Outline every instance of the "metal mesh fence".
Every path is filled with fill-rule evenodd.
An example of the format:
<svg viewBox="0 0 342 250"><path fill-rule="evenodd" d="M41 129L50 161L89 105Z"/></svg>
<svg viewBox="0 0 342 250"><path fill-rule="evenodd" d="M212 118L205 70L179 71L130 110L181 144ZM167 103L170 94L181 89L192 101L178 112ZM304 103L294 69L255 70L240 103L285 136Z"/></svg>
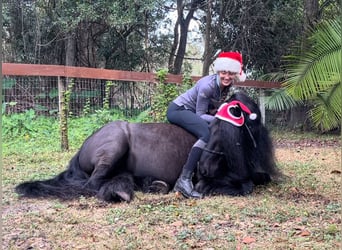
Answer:
<svg viewBox="0 0 342 250"><path fill-rule="evenodd" d="M113 81L109 82L105 80L77 78L45 77L31 77L13 76L9 77L4 77L2 90L3 100L3 114L19 113L31 109L35 110L38 115L57 116L59 111L59 95L60 91L59 86L62 81L65 89L69 88L71 92L70 99L70 113L75 116L92 113L103 108L104 102L106 97L105 89L107 84L111 82L108 95L108 102L109 108L121 110L125 116L130 117L138 114L151 106L151 98L153 95L155 84L143 82Z"/></svg>
<svg viewBox="0 0 342 250"><path fill-rule="evenodd" d="M53 114L54 112L58 112L58 95L57 78L47 77L7 77L3 79L2 95L3 97L3 113L7 114L23 112L30 109L34 109L39 113Z"/></svg>
<svg viewBox="0 0 342 250"><path fill-rule="evenodd" d="M47 76L7 76L3 78L2 96L3 95L2 113L6 114L21 113L31 109L35 110L36 115L40 115L58 117L60 108L59 105L60 86L62 82L64 90L68 90L68 85L71 91L69 107L69 116L80 116L94 113L95 111L103 109L106 98L109 97L107 101L109 109L114 109L121 112L125 117L129 118L134 117L151 107L152 98L156 91L156 83L125 81L110 81L98 79L76 78L55 77ZM287 122L286 112L278 112L266 110L265 117L265 121L268 126L286 126ZM259 96L255 90L251 95L257 101ZM106 87L110 82L108 96L106 97ZM248 93L252 90L246 87Z"/></svg>

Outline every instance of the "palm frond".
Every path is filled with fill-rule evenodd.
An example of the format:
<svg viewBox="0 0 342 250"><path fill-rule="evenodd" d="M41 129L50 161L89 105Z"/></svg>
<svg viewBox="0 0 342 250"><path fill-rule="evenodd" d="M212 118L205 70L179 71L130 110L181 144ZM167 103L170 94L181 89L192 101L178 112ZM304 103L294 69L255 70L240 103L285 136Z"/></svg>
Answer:
<svg viewBox="0 0 342 250"><path fill-rule="evenodd" d="M342 96L341 73L341 55L342 51L341 38L341 20L338 19L321 23L312 33L307 42L303 52L287 57L287 67L286 65L287 78L283 84L288 94L296 100L308 100L313 104L313 108L309 112L310 117L315 127L322 131L329 130L341 126L341 114L342 110L341 103Z"/></svg>
<svg viewBox="0 0 342 250"><path fill-rule="evenodd" d="M291 96L287 94L286 89L282 88L280 89L274 90L274 91L271 96L266 97L265 100L265 107L270 110L281 111L289 109L303 103L299 100L297 101Z"/></svg>
<svg viewBox="0 0 342 250"><path fill-rule="evenodd" d="M325 22L318 26L309 40L310 49L305 54L287 57L288 61L288 78L284 85L287 89L289 94L296 98L305 100L315 97L318 93L327 90L337 82L332 79L341 74L341 40L340 33L341 29L340 20L334 20L329 22Z"/></svg>
<svg viewBox="0 0 342 250"><path fill-rule="evenodd" d="M259 80L275 82L283 82L286 78L286 73L284 72L270 72L272 73L268 73L263 75L259 77Z"/></svg>
<svg viewBox="0 0 342 250"><path fill-rule="evenodd" d="M334 88L329 91L324 93L316 98L314 102L314 107L311 109L309 114L312 119L314 126L318 128L322 131L326 131L331 130L340 126L341 117L342 109L341 105L342 91L341 84L336 89Z"/></svg>

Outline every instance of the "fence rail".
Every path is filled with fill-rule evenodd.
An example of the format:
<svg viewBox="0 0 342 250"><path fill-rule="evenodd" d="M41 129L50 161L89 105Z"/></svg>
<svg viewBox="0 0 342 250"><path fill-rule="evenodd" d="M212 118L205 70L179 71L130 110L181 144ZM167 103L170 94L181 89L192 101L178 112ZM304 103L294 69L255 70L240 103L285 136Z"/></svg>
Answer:
<svg viewBox="0 0 342 250"><path fill-rule="evenodd" d="M2 63L2 76L55 76L77 78L82 78L95 79L139 82L146 82L157 83L158 81L156 74L147 72L137 72L105 69L81 67L77 67L57 65L42 65L28 64L6 63ZM272 82L252 80L247 80L244 82L236 84L239 86L261 88L263 89L280 88L280 83L276 82ZM182 84L183 75L178 75L168 74L165 82ZM202 77L200 76L191 76L192 80L196 81Z"/></svg>

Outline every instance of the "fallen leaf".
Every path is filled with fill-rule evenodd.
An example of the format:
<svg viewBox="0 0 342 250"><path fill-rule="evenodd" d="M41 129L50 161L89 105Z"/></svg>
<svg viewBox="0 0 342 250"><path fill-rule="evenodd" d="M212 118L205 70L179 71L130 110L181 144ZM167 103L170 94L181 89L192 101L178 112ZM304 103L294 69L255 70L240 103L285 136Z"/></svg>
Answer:
<svg viewBox="0 0 342 250"><path fill-rule="evenodd" d="M181 193L177 191L176 193L175 191L175 196L177 199L184 198L182 194Z"/></svg>
<svg viewBox="0 0 342 250"><path fill-rule="evenodd" d="M303 230L300 234L300 236L309 236L310 234L310 232L306 230Z"/></svg>
<svg viewBox="0 0 342 250"><path fill-rule="evenodd" d="M173 226L179 227L183 226L183 222L181 221L176 221L171 224Z"/></svg>
<svg viewBox="0 0 342 250"><path fill-rule="evenodd" d="M246 236L248 237L246 237L241 241L245 244L250 244L257 241L256 240L256 239L252 237Z"/></svg>
<svg viewBox="0 0 342 250"><path fill-rule="evenodd" d="M334 174L341 174L341 171L337 170L333 170L329 173Z"/></svg>
<svg viewBox="0 0 342 250"><path fill-rule="evenodd" d="M223 220L216 220L215 222L220 225L225 225L229 224L229 221Z"/></svg>
<svg viewBox="0 0 342 250"><path fill-rule="evenodd" d="M187 203L188 206L197 206L197 201L194 199L190 199Z"/></svg>

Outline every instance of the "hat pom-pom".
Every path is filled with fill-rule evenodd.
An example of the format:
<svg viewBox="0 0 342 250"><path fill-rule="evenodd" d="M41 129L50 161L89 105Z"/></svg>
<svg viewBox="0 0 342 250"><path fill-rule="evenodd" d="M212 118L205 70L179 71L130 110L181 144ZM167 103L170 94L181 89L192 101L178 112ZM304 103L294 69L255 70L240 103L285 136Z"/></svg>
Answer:
<svg viewBox="0 0 342 250"><path fill-rule="evenodd" d="M246 74L243 72L240 73L242 74L238 75L238 78L239 82L244 82L246 79Z"/></svg>
<svg viewBox="0 0 342 250"><path fill-rule="evenodd" d="M250 121L251 120L255 120L257 118L257 114L255 113L251 113L249 116Z"/></svg>

